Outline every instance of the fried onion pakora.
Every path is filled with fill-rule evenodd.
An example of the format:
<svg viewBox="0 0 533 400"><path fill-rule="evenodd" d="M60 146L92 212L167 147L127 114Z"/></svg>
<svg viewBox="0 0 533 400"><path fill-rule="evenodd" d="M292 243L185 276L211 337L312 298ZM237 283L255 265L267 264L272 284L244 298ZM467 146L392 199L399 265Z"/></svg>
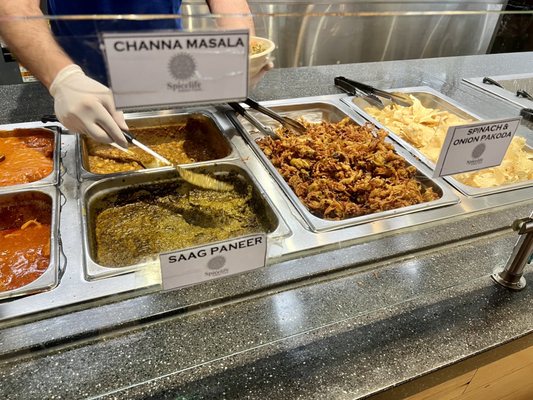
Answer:
<svg viewBox="0 0 533 400"><path fill-rule="evenodd" d="M305 135L295 135L283 128L278 128L279 139L265 137L256 142L277 169L294 192L312 214L320 218L335 220L345 219L403 207L437 199L438 195L430 188L424 187L416 178L417 168L408 164L404 158L395 153L393 146L385 141L387 134L385 130L378 130L372 125L359 126L347 118L337 123L323 122L315 124L300 120L307 130Z"/></svg>

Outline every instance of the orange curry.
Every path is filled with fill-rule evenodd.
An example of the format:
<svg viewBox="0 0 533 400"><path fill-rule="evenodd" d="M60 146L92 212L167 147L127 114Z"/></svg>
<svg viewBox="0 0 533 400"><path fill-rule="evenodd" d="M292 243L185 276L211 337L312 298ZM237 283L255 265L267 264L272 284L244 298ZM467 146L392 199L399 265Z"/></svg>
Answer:
<svg viewBox="0 0 533 400"><path fill-rule="evenodd" d="M16 129L12 131L0 131L0 186L5 186L33 182L42 179L50 174L53 170L53 159L54 137L53 132L45 129Z"/></svg>
<svg viewBox="0 0 533 400"><path fill-rule="evenodd" d="M39 277L48 267L50 260L50 224L40 224L37 220L29 220L23 224L20 228L0 230L0 291L7 291L21 287L30 283Z"/></svg>

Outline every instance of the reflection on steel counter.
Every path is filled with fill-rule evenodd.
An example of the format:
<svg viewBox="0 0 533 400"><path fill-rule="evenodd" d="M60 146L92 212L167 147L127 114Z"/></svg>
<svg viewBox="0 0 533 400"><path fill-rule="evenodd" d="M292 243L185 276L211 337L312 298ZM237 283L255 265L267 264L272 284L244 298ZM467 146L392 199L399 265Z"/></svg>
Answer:
<svg viewBox="0 0 533 400"><path fill-rule="evenodd" d="M384 2L353 1L347 2L305 2L292 0L271 2L255 1L250 4L254 19L256 33L274 41L278 46L275 52L276 65L280 67L292 67L341 64L360 62L414 59L437 57L482 54L486 53L498 22L498 15L494 12L502 9L505 0L497 0L489 2L475 1L462 1L444 2L432 1L420 2L406 1ZM453 15L461 11L481 11L468 15Z"/></svg>
<svg viewBox="0 0 533 400"><path fill-rule="evenodd" d="M533 50L533 22L530 14L521 14L515 15L511 14L507 14L501 16L491 44L490 53L509 53L514 52L529 51ZM508 0L504 11L523 11L533 10L533 6L530 0Z"/></svg>

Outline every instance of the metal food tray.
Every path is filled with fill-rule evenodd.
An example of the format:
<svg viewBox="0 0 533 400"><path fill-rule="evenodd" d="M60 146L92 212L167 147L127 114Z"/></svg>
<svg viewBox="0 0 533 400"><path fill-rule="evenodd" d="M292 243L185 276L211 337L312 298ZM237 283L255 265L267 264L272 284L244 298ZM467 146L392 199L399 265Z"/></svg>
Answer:
<svg viewBox="0 0 533 400"><path fill-rule="evenodd" d="M61 141L61 128L54 126L47 126L36 124L31 127L23 125L19 126L13 124L9 125L0 125L0 130L7 131L11 131L15 129L26 130L41 129L45 129L53 132L54 137L53 166L52 172L48 176L36 181L6 186L0 186L0 193L10 192L14 190L36 188L51 185L55 185L59 182L61 159L60 147Z"/></svg>
<svg viewBox="0 0 533 400"><path fill-rule="evenodd" d="M418 98L425 107L433 108L450 112L462 118L467 118L477 120L482 120L482 118L471 112L466 110L463 106L439 92L429 87L421 86L423 87L413 87L394 89L391 90L411 94ZM430 160L414 146L400 137L393 131L365 112L363 108L367 104L364 97L353 97L344 97L342 101L371 123L387 131L390 137L408 150L430 168L435 170L435 164ZM445 176L444 179L462 193L468 196L476 197L531 186L533 183L531 180L495 187L487 188L477 188L463 184L452 176Z"/></svg>
<svg viewBox="0 0 533 400"><path fill-rule="evenodd" d="M448 205L458 203L459 199L440 179L434 180L421 170L419 163L407 151L396 145L393 141L385 139L394 146L397 153L406 159L409 164L415 166L418 171L417 175L422 184L431 187L441 197L437 200L396 209L340 220L328 220L320 218L312 214L299 199L255 141L265 136L241 117L237 116L234 112L229 111L228 115L234 122L254 151L268 169L270 173L305 221L310 229L315 232L328 231L396 216ZM262 104L285 116L295 118L304 117L311 122L319 122L324 120L330 122L338 122L347 117L359 125L363 125L367 122L360 116L354 113L344 104L340 100L343 96L334 95L263 102ZM277 128L279 124L250 109L247 110L267 126Z"/></svg>
<svg viewBox="0 0 533 400"><path fill-rule="evenodd" d="M59 235L59 215L58 190L54 185L49 187L33 188L27 190L21 189L8 193L4 193L0 194L0 214L4 215L1 210L13 207L21 207L29 204L37 211L31 216L36 216L39 210L47 214L50 213L51 230L50 235L50 260L48 268L44 271L42 275L28 284L19 288L7 291L0 291L0 299L5 299L23 296L45 291L50 290L58 285L61 272L60 258L59 254L60 250ZM0 229L10 228L15 218L22 218L20 214L16 215L9 213L0 221ZM23 214L25 218L29 215ZM10 222L9 217L13 218Z"/></svg>
<svg viewBox="0 0 533 400"><path fill-rule="evenodd" d="M533 108L533 101L516 95L517 90L524 90L533 96L533 73L528 73L526 74L500 75L495 76L491 75L488 77L499 83L504 88L501 88L496 85L488 83L483 83L484 77L463 78L464 82L487 95L496 99L507 101L521 108Z"/></svg>
<svg viewBox="0 0 533 400"><path fill-rule="evenodd" d="M314 256L347 248L357 243L379 249L379 238L385 235L402 235L408 230L418 230L422 233L432 225L442 224L445 228L447 220L460 220L474 213L490 213L496 208L504 208L516 203L529 201L532 197L533 187L498 194L485 198L474 198L457 194L461 201L457 204L429 209L339 229L317 233L307 228L306 222L253 149L225 115L220 121L222 127L230 126L230 139L240 157L234 162L245 165L255 182L259 182L258 192L274 205L274 212L280 217L280 224L274 232L268 234L267 261L265 268L248 273L251 280L242 278L239 282L254 288L258 281L260 286L284 283L288 280L303 279L310 274L329 273L345 266L343 262L331 265L315 260ZM108 303L121 299L157 292L161 281L158 264L155 268L145 269L104 278L87 280L83 246L84 236L81 226L84 194L93 185L99 184L91 194L96 195L97 189L112 190L113 184L100 185L108 179L78 182L78 172L79 166L76 151L76 139L74 135L62 135L61 145L62 163L66 168L58 186L61 194L61 237L60 250L61 264L68 260L68 268L60 270L59 284L52 290L0 302L0 324L17 324L19 320L49 312L59 315L71 311L73 307L85 308ZM193 289L206 293L209 298L212 289L238 282L232 278L221 278L225 281L202 284ZM118 186L123 179L149 179L142 174L131 174L127 177L113 178ZM184 295L184 307L190 303L188 293L176 293L177 297ZM430 169L420 163L425 174L431 174ZM286 268L286 265L296 265L302 268ZM162 115L170 112L166 110L159 110ZM152 175L162 170L150 170ZM36 122L23 124L32 127ZM101 273L110 272L103 269L97 271ZM225 113L229 108L220 109ZM192 169L202 169L187 165Z"/></svg>
<svg viewBox="0 0 533 400"><path fill-rule="evenodd" d="M482 118L473 113L466 110L458 103L439 92L429 87L422 86L420 87L413 87L396 89L390 90L397 92L408 93L419 99L423 106L430 108L446 111L465 119L471 119L475 121L481 120ZM366 96L360 97L353 96L345 97L340 100L354 110L365 119L378 127L387 131L392 139L408 150L431 169L435 169L435 163L428 159L423 153L410 143L402 138L393 131L364 111L364 107L370 107L374 106L366 101Z"/></svg>
<svg viewBox="0 0 533 400"><path fill-rule="evenodd" d="M160 183L180 181L175 169L168 168L148 170L141 174L130 174L126 176L105 178L96 182L85 181L81 185L81 195L80 200L81 204L83 247L83 253L86 279L91 280L124 274L133 271L155 267L159 267L159 260L156 254L151 260L133 265L121 267L109 267L98 264L93 257L95 247L93 240L95 228L91 219L93 215L93 204L102 196L114 193L126 188L148 186ZM269 225L267 235L268 239L284 237L291 232L271 202L255 180L245 167L237 162L226 162L221 164L192 167L183 167L202 173L209 173L215 176L222 176L231 172L237 173L238 178L245 180L253 187L255 199L259 202Z"/></svg>
<svg viewBox="0 0 533 400"><path fill-rule="evenodd" d="M228 139L226 132L227 128L222 127L216 111L196 110L192 111L168 111L163 114L160 112L141 112L125 114L125 118L129 128L150 127L164 125L180 124L192 117L204 119L211 127L215 136L219 134L219 140L218 145L228 151L225 157L217 159L198 162L191 164L198 165L203 165L218 161L230 160L237 157L235 150ZM81 135L77 135L77 149L79 169L79 180L87 179L94 180L116 176L123 176L133 172L138 173L143 173L148 170L143 170L129 171L105 174L94 173L90 171L89 164L88 151L85 138ZM160 168L149 168L151 170Z"/></svg>

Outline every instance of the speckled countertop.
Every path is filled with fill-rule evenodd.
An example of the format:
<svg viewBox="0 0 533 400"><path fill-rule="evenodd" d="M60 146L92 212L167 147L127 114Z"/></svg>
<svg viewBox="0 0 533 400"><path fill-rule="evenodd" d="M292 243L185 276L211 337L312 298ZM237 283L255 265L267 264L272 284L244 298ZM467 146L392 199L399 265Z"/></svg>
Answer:
<svg viewBox="0 0 533 400"><path fill-rule="evenodd" d="M152 293L78 310L62 315L14 325L1 329L0 394L5 399L52 398L153 398L184 399L225 398L268 399L321 398L352 399L365 397L533 333L533 268L525 269L529 286L521 292L511 292L493 284L489 276L494 268L506 262L517 236L508 227L513 219L529 215L533 201L525 201L476 213L461 218L424 225L412 230L269 266L269 274L259 272L172 293ZM254 96L262 100L339 93L332 84L333 76L344 75L384 87L429 85L466 104L476 112L495 116L516 115L516 110L504 103L495 105L460 83L460 77L530 72L533 53L330 66L271 71L255 90ZM29 121L53 110L50 98L39 85L0 86L0 123ZM183 297L188 297L188 308L178 307ZM277 282L284 276L288 283L268 285L268 281ZM219 297L207 302L215 290ZM336 266L328 271L323 265Z"/></svg>

